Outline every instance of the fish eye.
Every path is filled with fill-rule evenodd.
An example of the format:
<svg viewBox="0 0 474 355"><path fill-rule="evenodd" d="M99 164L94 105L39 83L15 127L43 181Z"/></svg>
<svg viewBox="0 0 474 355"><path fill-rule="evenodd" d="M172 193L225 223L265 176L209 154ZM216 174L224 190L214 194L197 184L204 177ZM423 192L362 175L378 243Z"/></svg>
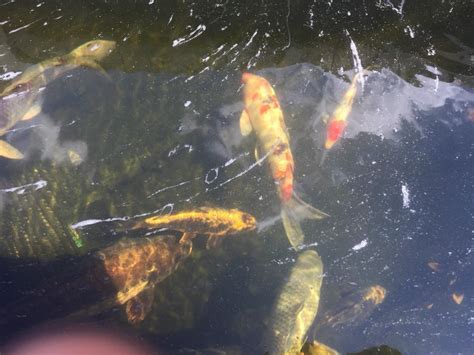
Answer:
<svg viewBox="0 0 474 355"><path fill-rule="evenodd" d="M25 83L19 83L17 86L16 85L12 91L13 92L17 93L23 91L25 89L26 85Z"/></svg>
<svg viewBox="0 0 474 355"><path fill-rule="evenodd" d="M279 155L283 153L288 147L288 145L284 143L281 143L277 145L274 149L274 154Z"/></svg>

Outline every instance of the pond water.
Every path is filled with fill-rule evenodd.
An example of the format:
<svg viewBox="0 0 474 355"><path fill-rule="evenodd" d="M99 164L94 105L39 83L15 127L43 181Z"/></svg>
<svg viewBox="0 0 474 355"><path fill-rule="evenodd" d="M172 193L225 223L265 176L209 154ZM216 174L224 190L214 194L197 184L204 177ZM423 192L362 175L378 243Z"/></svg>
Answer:
<svg viewBox="0 0 474 355"><path fill-rule="evenodd" d="M106 72L79 66L43 86L42 112L31 120L19 122L2 137L26 156L21 160L0 159L0 246L2 315L27 319L21 323L0 324L2 341L55 317L28 315L10 305L35 309L50 290L63 290L60 300L74 299L74 281L81 277L82 261L123 237L140 238L146 234L130 236L123 221L154 213L174 213L204 206L239 209L252 214L258 220L258 229L225 238L217 248L206 250L204 236L195 238L192 255L171 275L155 286L152 309L140 324L129 324L118 307L84 315L80 319L134 334L147 343L174 354L181 349L220 349L225 353L262 353L259 347L273 306L302 250L317 250L324 267L318 315L308 336L345 353L385 344L407 354L472 354L473 296L472 269L474 193L474 44L472 38L472 1L238 1L74 1L1 1L0 6L0 91L33 64L67 53L89 40L115 40L116 48L100 63ZM283 109L295 164L295 188L305 201L331 215L326 220L301 220L305 243L297 250L291 248L280 219L280 200L266 162L255 164L256 135L242 136L238 124L243 107L241 73L252 72L269 80ZM361 319L336 326L324 326L322 315L344 303L348 295L373 285L381 285L387 292L384 301ZM357 70L364 71L343 138L329 151L321 165L328 116L336 109ZM76 300L68 303L77 312L86 307ZM52 303L51 314L62 313Z"/></svg>

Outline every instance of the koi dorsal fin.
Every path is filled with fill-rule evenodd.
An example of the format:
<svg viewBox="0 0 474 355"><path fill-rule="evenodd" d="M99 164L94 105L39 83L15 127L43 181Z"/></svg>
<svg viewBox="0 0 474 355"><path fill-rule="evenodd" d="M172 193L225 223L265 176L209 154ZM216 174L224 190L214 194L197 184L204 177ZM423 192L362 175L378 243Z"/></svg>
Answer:
<svg viewBox="0 0 474 355"><path fill-rule="evenodd" d="M253 129L250 120L250 118L246 110L243 110L240 119L240 130L242 135L245 136L249 135L252 131Z"/></svg>

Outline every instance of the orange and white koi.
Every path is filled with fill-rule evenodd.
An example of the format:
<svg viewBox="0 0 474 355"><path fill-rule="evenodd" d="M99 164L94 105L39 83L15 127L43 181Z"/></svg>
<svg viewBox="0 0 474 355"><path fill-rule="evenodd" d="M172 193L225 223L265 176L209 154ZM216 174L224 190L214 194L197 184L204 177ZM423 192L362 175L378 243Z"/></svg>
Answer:
<svg viewBox="0 0 474 355"><path fill-rule="evenodd" d="M254 131L257 137L258 142L255 152L257 161L260 155L265 155L275 183L277 187L282 207L282 219L288 237L293 247L301 245L304 237L298 222L301 218L321 219L329 215L307 204L296 195L293 188L294 170L294 162L292 153L290 149L289 135L285 123L283 113L275 92L270 83L262 77L245 72L241 78L244 85L244 109L240 118L240 128L242 135L246 136Z"/></svg>
<svg viewBox="0 0 474 355"><path fill-rule="evenodd" d="M326 132L326 139L324 145L325 153L333 147L336 143L342 136L347 126L347 119L352 110L354 99L357 93L357 83L362 73L357 73L353 78L349 87L345 93L341 101L331 116L328 122ZM324 159L326 154L324 154L322 159Z"/></svg>

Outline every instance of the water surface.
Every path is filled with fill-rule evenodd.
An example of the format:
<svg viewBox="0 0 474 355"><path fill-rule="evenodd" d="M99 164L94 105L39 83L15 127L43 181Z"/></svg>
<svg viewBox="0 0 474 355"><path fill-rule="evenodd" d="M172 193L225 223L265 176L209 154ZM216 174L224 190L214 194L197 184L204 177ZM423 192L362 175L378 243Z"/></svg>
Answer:
<svg viewBox="0 0 474 355"><path fill-rule="evenodd" d="M57 263L77 258L113 242L118 237L113 220L156 211L177 211L204 205L243 209L257 216L260 231L226 239L220 249L208 251L198 242L191 260L158 287L152 313L134 330L163 348L240 348L245 353L252 352L260 341L266 315L279 288L295 259L279 219L279 200L266 167L253 164L254 139L241 137L237 123L242 109L240 76L243 71L255 72L272 82L282 105L295 159L297 188L311 204L332 215L330 219L303 222L307 248L317 248L325 266L320 312L335 305L346 291L379 283L389 291L386 300L364 323L320 330L316 338L344 353L386 343L408 354L468 354L472 348L472 247L474 130L473 49L469 1L438 1L315 2L289 1L136 1L124 5L119 1L61 3L4 1L0 6L0 87L31 65L67 52L86 41L99 38L117 41L117 49L103 63L109 78L89 69L76 70L48 85L42 114L33 121L19 124L6 138L27 155L23 162L0 160L2 215L0 249L3 267L1 296L4 304L57 273ZM363 67L370 72L356 99L344 139L329 154L324 165L320 166L325 130L324 116L334 110L355 71ZM85 160L76 167L66 157L72 148ZM112 313L111 321L131 330L124 320ZM465 295L460 305L453 302L452 293ZM438 272L427 265L431 262L439 263Z"/></svg>

